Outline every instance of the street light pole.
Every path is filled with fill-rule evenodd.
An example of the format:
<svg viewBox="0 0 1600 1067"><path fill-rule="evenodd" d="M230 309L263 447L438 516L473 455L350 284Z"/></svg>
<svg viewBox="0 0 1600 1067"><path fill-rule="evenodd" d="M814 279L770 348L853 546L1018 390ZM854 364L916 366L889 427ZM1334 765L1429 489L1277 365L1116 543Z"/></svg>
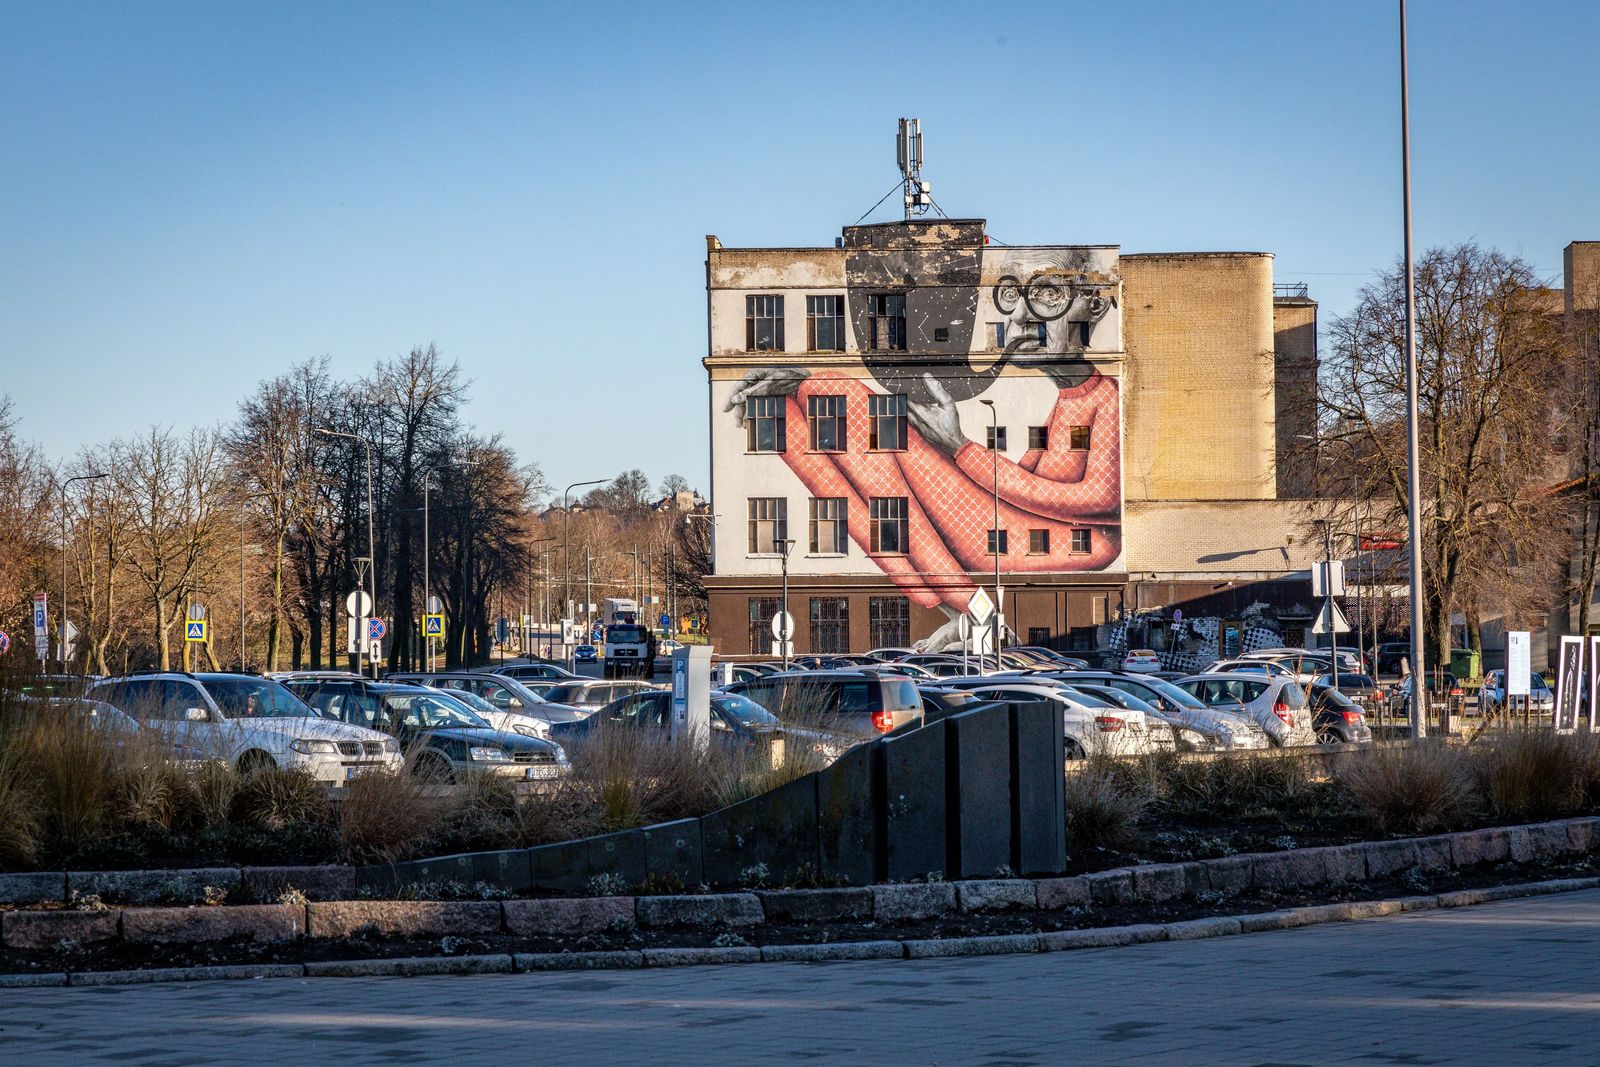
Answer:
<svg viewBox="0 0 1600 1067"><path fill-rule="evenodd" d="M595 479L569 484L563 492L562 499L563 520L564 574L562 615L569 609L571 601L570 546L570 511L569 496L573 489L590 485L602 484L607 479Z"/></svg>
<svg viewBox="0 0 1600 1067"><path fill-rule="evenodd" d="M62 519L61 580L60 628L58 638L58 651L63 675L69 672L67 650L67 557L69 532L68 527L68 489L73 483L82 481L91 482L106 478L108 474L101 472L69 478L61 483Z"/></svg>
<svg viewBox="0 0 1600 1067"><path fill-rule="evenodd" d="M1001 540L1000 519L1000 499L998 481L998 464L999 452L997 408L991 399L981 399L980 403L989 408L992 428L990 446L992 462L994 521L992 536L993 540L995 605L992 626L992 653L996 670L1000 668L1001 622L1001 592L1000 563Z"/></svg>
<svg viewBox="0 0 1600 1067"><path fill-rule="evenodd" d="M1413 738L1424 738L1427 728L1423 690L1424 654L1419 448L1418 377L1415 334L1415 284L1413 260L1406 15L1406 1L1399 0L1400 34L1400 85L1404 246L1405 274L1407 441L1407 513L1409 544L1409 588L1411 627L1411 689L1409 703L1411 734Z"/></svg>
<svg viewBox="0 0 1600 1067"><path fill-rule="evenodd" d="M431 470L425 470L423 483L424 551L424 587L423 591L424 639L424 657L426 669L431 672L433 668L432 638L427 633L427 620L431 613L430 550L430 496Z"/></svg>
<svg viewBox="0 0 1600 1067"><path fill-rule="evenodd" d="M376 565L373 496L373 479L372 442L367 437L344 431L339 431L326 428L316 428L315 432L326 436L341 437L360 442L365 447L366 465L366 488L369 553L368 561L369 573L369 590L372 612L376 613L378 605L376 594ZM377 658L368 656L374 681L378 678ZM365 648L369 639L367 634L358 633L358 647Z"/></svg>
<svg viewBox="0 0 1600 1067"><path fill-rule="evenodd" d="M785 671L789 670L792 641L792 618L789 609L788 574L787 567L791 550L796 541L792 537L775 541L775 547L781 552L782 594L782 611L780 645L782 653L782 664Z"/></svg>

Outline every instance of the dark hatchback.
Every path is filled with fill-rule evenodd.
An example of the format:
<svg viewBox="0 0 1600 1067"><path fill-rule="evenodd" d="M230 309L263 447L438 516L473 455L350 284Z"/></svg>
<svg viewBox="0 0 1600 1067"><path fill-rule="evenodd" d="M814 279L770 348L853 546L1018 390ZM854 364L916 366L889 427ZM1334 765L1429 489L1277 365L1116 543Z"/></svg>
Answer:
<svg viewBox="0 0 1600 1067"><path fill-rule="evenodd" d="M669 723L672 693L664 690L650 690L619 698L582 720L552 724L552 737L563 743L576 743L587 739L601 730L633 727L666 730ZM769 711L749 699L731 694L715 692L710 697L711 729L714 739L752 743L781 731L781 724Z"/></svg>
<svg viewBox="0 0 1600 1067"><path fill-rule="evenodd" d="M327 717L397 736L413 772L447 782L459 781L466 774L485 773L525 780L542 780L560 776L570 769L563 750L556 743L509 732L498 731L468 707L441 691L417 685L372 682L356 678L293 679L285 683L295 695Z"/></svg>
<svg viewBox="0 0 1600 1067"><path fill-rule="evenodd" d="M1313 726L1319 743L1371 743L1373 736L1363 708L1344 693L1327 685L1312 684L1308 701L1313 713Z"/></svg>

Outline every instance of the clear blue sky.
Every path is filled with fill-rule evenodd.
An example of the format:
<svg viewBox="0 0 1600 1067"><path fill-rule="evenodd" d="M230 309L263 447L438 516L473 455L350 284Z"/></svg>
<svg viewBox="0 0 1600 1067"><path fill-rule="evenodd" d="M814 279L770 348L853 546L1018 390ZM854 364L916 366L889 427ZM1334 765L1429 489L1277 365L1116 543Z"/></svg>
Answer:
<svg viewBox="0 0 1600 1067"><path fill-rule="evenodd" d="M894 184L893 133L897 116L922 117L934 196L950 215L985 217L1006 242L1120 243L1126 251L1247 249L1276 252L1279 281L1306 280L1330 317L1349 308L1358 285L1400 253L1395 3L1390 0L1206 3L574 5L494 4L0 3L0 372L30 435L55 455L153 424L223 421L258 380L321 353L351 377L417 343L436 342L475 382L467 414L482 432L499 432L558 484L640 466L655 480L672 471L706 486L704 234L734 245L826 244ZM1418 245L1476 239L1522 255L1555 280L1568 240L1600 238L1600 83L1594 75L1600 3L1413 1L1411 14L1415 205Z"/></svg>

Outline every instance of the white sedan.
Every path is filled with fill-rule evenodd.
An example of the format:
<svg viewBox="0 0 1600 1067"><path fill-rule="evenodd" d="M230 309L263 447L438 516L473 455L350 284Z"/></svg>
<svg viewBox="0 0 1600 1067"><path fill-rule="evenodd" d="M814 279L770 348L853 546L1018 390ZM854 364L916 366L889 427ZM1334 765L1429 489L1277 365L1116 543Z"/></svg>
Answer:
<svg viewBox="0 0 1600 1067"><path fill-rule="evenodd" d="M1002 682L997 679L993 684L952 687L985 699L1027 702L1048 701L1061 707L1068 759L1082 759L1092 753L1119 756L1143 755L1161 747L1171 748L1173 734L1164 722L1159 724L1159 736L1167 742L1162 746L1143 712L1129 709L1087 705L1056 685Z"/></svg>
<svg viewBox="0 0 1600 1067"><path fill-rule="evenodd" d="M1133 673L1152 673L1161 670L1161 661L1158 653L1148 649L1130 649L1124 658L1122 665L1123 671Z"/></svg>

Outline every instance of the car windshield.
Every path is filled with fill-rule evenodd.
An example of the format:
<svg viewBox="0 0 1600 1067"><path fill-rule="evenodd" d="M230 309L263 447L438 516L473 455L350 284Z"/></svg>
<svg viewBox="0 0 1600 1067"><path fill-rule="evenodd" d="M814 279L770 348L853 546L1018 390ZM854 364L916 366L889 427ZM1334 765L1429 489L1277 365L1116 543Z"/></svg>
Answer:
<svg viewBox="0 0 1600 1067"><path fill-rule="evenodd" d="M262 678L200 676L205 688L228 718L301 717L320 717L319 713L302 701L280 682Z"/></svg>
<svg viewBox="0 0 1600 1067"><path fill-rule="evenodd" d="M712 698L718 710L746 726L778 726L779 720L763 707L746 697L736 694L726 694Z"/></svg>
<svg viewBox="0 0 1600 1067"><path fill-rule="evenodd" d="M1174 701L1183 707L1193 710L1205 710L1207 706L1192 694L1163 679L1151 678L1143 678L1138 684L1151 688Z"/></svg>
<svg viewBox="0 0 1600 1067"><path fill-rule="evenodd" d="M465 705L479 715L493 714L498 712L494 705L480 696L465 690L451 690L450 697L456 701Z"/></svg>
<svg viewBox="0 0 1600 1067"><path fill-rule="evenodd" d="M391 716L401 725L422 729L454 728L461 729L491 729L490 725L469 708L442 694L415 692L381 694L384 705Z"/></svg>
<svg viewBox="0 0 1600 1067"><path fill-rule="evenodd" d="M1340 671L1338 678L1340 687L1365 688L1375 688L1375 682L1368 676L1361 674ZM1314 680L1316 685L1329 685L1332 681L1331 675L1325 674L1319 676Z"/></svg>
<svg viewBox="0 0 1600 1067"><path fill-rule="evenodd" d="M1338 708L1342 710L1349 709L1358 709L1357 705L1346 695L1326 685L1314 684L1312 688L1313 698L1319 705Z"/></svg>
<svg viewBox="0 0 1600 1067"><path fill-rule="evenodd" d="M614 625L606 630L606 638L608 642L627 643L645 643L647 639L644 627L632 625Z"/></svg>

